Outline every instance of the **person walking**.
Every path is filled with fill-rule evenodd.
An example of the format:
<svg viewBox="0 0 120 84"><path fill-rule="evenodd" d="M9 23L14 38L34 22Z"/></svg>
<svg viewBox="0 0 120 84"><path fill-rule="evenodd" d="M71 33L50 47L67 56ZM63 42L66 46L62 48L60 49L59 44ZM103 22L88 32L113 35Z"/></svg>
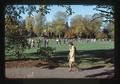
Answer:
<svg viewBox="0 0 120 84"><path fill-rule="evenodd" d="M46 41L46 45L48 48L49 41L47 37Z"/></svg>
<svg viewBox="0 0 120 84"><path fill-rule="evenodd" d="M58 45L59 43L59 39L57 37L56 41Z"/></svg>
<svg viewBox="0 0 120 84"><path fill-rule="evenodd" d="M44 41L44 46L47 47L47 42L45 38Z"/></svg>
<svg viewBox="0 0 120 84"><path fill-rule="evenodd" d="M69 62L69 71L72 71L72 68L75 67L76 67L79 72L79 69L75 63L75 55L76 49L72 42L69 42L69 46L70 46L69 50L69 54L68 58Z"/></svg>
<svg viewBox="0 0 120 84"><path fill-rule="evenodd" d="M72 42L69 42L69 48L70 46L69 50L69 54L68 58L69 62L69 71L72 71L72 66L75 61L75 50L74 46Z"/></svg>
<svg viewBox="0 0 120 84"><path fill-rule="evenodd" d="M34 46L34 40L32 38L31 43L31 48L35 47Z"/></svg>

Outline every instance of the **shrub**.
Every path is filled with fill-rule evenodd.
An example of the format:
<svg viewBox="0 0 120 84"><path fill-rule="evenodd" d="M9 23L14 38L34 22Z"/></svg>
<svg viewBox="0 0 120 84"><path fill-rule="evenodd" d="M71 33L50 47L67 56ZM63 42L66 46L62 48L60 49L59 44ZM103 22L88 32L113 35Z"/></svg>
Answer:
<svg viewBox="0 0 120 84"><path fill-rule="evenodd" d="M49 47L41 47L41 48L37 50L38 57L39 56L43 56L43 59L47 60L47 61L51 59L53 56L54 58L54 54L55 48Z"/></svg>

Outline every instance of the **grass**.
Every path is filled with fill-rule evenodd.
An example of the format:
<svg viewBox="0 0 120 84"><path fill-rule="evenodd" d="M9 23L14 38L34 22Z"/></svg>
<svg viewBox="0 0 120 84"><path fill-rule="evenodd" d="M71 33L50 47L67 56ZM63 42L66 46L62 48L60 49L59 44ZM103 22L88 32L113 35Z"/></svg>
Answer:
<svg viewBox="0 0 120 84"><path fill-rule="evenodd" d="M80 42L78 41L73 44L75 45L77 50L94 50L107 49L113 49L114 47L114 42L94 42L96 43L88 42L90 43L84 42ZM49 46L55 48L56 48L56 52L64 51L68 51L69 49L69 48L68 44L64 44L62 43L61 45L56 43L55 39L51 39L50 41L49 39ZM30 49L27 49L23 52L26 53L33 53L37 52L37 49L39 48L34 48ZM9 53L4 53L7 55L9 55ZM43 43L40 45L43 46ZM12 51L9 52L12 53Z"/></svg>
<svg viewBox="0 0 120 84"><path fill-rule="evenodd" d="M109 49L114 48L114 42L94 42L96 43L88 42L90 43L84 42L80 42L78 41L73 44L76 46L77 50L91 50L104 49ZM69 48L68 44L63 44L63 43L60 45L56 45L58 44L54 41L56 40L51 39L49 43L49 46L57 48L56 49L56 51L67 51Z"/></svg>
<svg viewBox="0 0 120 84"><path fill-rule="evenodd" d="M77 62L79 67L89 67L101 65L105 65L105 63L104 59L99 58L106 55L109 55L111 53L110 49L114 49L114 42L102 42L98 41L94 43L90 42L86 43L88 42L80 42L78 41L73 44L75 45L77 50L79 51L79 55L77 55L78 57L85 56L92 56L90 57L83 58L85 57L78 59L78 61ZM66 57L67 57L67 56L69 52L69 48L68 44L66 44L62 43L61 45L56 43L55 39L51 39L50 41L49 39L49 46L54 47L52 48L56 48L56 57L58 53L58 56L63 57L61 56ZM36 55L38 54L34 54L36 53L38 48L34 48L30 49L27 49L25 50L23 55L22 58L30 58L35 59L40 57ZM15 59L16 57L12 55L11 56L8 54L10 53L4 53L9 55L9 56L6 56L5 59ZM61 64L59 65L65 67L68 66L68 64L64 62L64 64ZM93 56L101 56L99 57L92 57ZM43 43L40 45L43 46Z"/></svg>
<svg viewBox="0 0 120 84"><path fill-rule="evenodd" d="M77 63L77 66L80 68L85 69L83 68L88 68L101 67L101 66L104 67L112 67L114 65L111 63L106 63L102 60L100 60L100 61L92 63L88 63L87 61L82 61L81 63ZM63 63L59 64L60 67L68 67L68 63L67 62L65 63L61 64Z"/></svg>
<svg viewBox="0 0 120 84"><path fill-rule="evenodd" d="M75 45L77 50L94 50L107 49L114 49L114 42L94 42L96 43L88 42L90 43L84 42L80 42L78 41L73 44ZM69 48L68 44L64 44L62 43L61 45L56 43L55 39L51 39L50 41L49 39L49 46L55 48L56 48L56 52L64 51L68 51L69 49ZM23 52L26 53L33 53L37 52L37 49L39 48L34 48L30 49L27 49ZM43 46L43 43L40 45ZM9 53L4 53L7 54Z"/></svg>
<svg viewBox="0 0 120 84"><path fill-rule="evenodd" d="M86 68L98 66L105 66L106 64L104 60L100 58L96 58L86 57L85 58L83 57L81 58L76 60L77 66L80 68ZM59 65L62 67L68 67L68 63L67 62L65 63L60 63ZM90 60L94 60L93 59L97 61L92 61ZM110 64L109 63L109 65L110 65Z"/></svg>

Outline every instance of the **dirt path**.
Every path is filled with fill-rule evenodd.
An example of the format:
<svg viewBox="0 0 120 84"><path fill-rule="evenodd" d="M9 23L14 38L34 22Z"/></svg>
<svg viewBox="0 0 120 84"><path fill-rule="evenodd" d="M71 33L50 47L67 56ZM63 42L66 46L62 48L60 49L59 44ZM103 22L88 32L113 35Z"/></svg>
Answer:
<svg viewBox="0 0 120 84"><path fill-rule="evenodd" d="M5 73L7 78L107 78L112 74L115 72L113 71L114 69L113 67L109 68L107 67L106 69L105 67L103 68L96 69L86 70L77 71L77 70L70 72L69 73L68 68L62 68L60 67L52 69L48 69L46 68L44 69L40 67L39 68L37 67L34 67L30 68L6 68L6 73Z"/></svg>

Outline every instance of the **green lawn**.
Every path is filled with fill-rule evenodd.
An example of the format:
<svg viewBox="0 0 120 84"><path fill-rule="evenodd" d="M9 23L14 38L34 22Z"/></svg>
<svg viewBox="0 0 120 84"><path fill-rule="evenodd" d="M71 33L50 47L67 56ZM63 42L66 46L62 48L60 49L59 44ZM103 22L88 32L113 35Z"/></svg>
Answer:
<svg viewBox="0 0 120 84"><path fill-rule="evenodd" d="M95 50L108 49L114 49L114 42L113 41L111 42L94 42L96 43L88 42L90 43L85 42L81 42L77 41L78 42L74 42L74 46L75 45L77 50ZM56 43L57 42L53 39L50 39L49 42L49 46L55 48L56 48L56 52L64 51L68 51L69 47L68 44L64 44L62 43L61 45ZM26 53L35 53L36 52L38 48L33 48L31 49L27 49L23 52ZM43 42L41 45L43 46ZM7 54L6 52L5 54Z"/></svg>
<svg viewBox="0 0 120 84"><path fill-rule="evenodd" d="M82 68L86 68L99 66L103 66L111 64L112 63L106 64L108 63L105 63L106 58L104 57L110 56L114 56L113 51L114 53L114 44L113 40L112 42L100 42L98 41L94 43L92 42L80 42L78 41L73 44L75 45L78 52L77 56L75 57L78 57L76 61L79 67ZM58 58L61 57L59 58L63 57L64 58L58 61L64 61L61 63L60 64L61 67L65 67L67 66L68 68L68 62L65 57L67 57L69 52L69 48L68 44L66 44L62 43L61 45L56 43L57 42L53 39L49 40L49 46L54 47L52 48L56 48L55 58L56 57L58 56ZM23 57L27 58L31 58L36 59L34 58L39 58L37 54L34 53L36 53L38 48L34 48L30 49L27 49L25 50L23 56L21 57L25 58ZM10 56L11 55L7 56L6 55L6 59L16 59L16 57L12 55ZM6 53L4 54L8 54L10 53ZM43 45L44 44L40 45L43 46ZM87 57L84 57L85 56Z"/></svg>
<svg viewBox="0 0 120 84"><path fill-rule="evenodd" d="M78 52L80 49L80 53L83 51L87 51L92 50L90 51L94 50L92 51L97 50L101 50L114 49L114 42L113 41L111 42L99 42L99 41L94 43L92 42L87 42L89 43L85 42L80 42L78 41L73 44L77 47L76 48ZM69 51L69 47L68 44L66 44L62 43L61 45L56 43L55 39L50 39L49 42L49 46L54 47L52 48L56 48L56 53L57 51L60 55L61 53L61 57L63 55L67 55ZM24 56L29 57L34 57L32 58L38 57L33 53L36 53L38 48L33 48L31 49L26 49L24 52L24 54L27 54ZM8 54L9 56L9 53L4 53L7 55ZM40 45L43 46L43 43ZM13 56L12 56L10 57L15 57ZM94 53L93 51L92 53Z"/></svg>
<svg viewBox="0 0 120 84"><path fill-rule="evenodd" d="M105 49L113 49L114 47L114 42L94 42L96 43L88 42L90 43L84 42L80 42L78 41L73 44L76 46L77 50L92 50ZM67 45L69 44L63 44L63 43L60 45L56 45L58 44L54 41L56 40L51 39L49 43L49 46L57 48L56 49L56 51L68 51L69 46Z"/></svg>
<svg viewBox="0 0 120 84"><path fill-rule="evenodd" d="M88 42L90 43L84 42L80 42L78 41L73 44L75 45L77 50L96 50L109 49L114 49L114 42L94 42L96 43ZM64 51L68 51L69 49L69 48L68 44L63 44L65 43L59 44L58 45L54 39L50 39L52 40L49 40L49 46L55 48L56 48L56 52ZM33 48L31 49L27 49L23 52L26 53L32 53L36 52L38 48ZM43 46L43 43L40 45Z"/></svg>

